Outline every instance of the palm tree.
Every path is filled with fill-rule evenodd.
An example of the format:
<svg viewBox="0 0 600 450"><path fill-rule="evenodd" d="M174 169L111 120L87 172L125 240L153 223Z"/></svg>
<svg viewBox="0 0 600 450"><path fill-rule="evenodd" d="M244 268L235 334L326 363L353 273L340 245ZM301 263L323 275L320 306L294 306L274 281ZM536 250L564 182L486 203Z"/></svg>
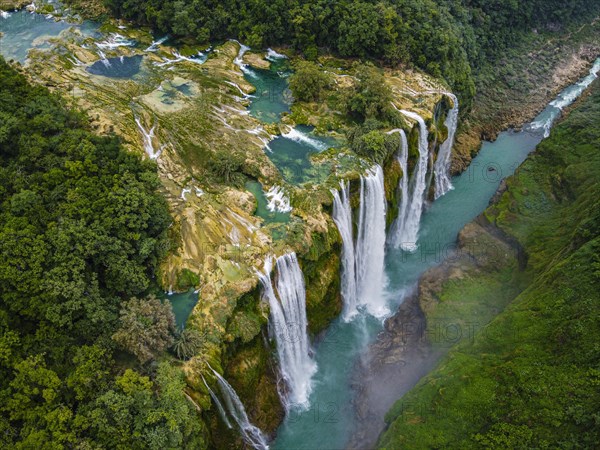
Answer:
<svg viewBox="0 0 600 450"><path fill-rule="evenodd" d="M175 341L171 349L178 359L187 360L197 354L204 341L204 335L192 328L182 328L175 334Z"/></svg>

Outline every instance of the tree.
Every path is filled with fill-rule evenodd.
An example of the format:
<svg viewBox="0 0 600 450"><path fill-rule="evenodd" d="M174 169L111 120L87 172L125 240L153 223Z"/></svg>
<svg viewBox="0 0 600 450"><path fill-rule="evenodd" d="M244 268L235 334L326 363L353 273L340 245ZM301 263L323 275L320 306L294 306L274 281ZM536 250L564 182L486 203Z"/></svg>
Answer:
<svg viewBox="0 0 600 450"><path fill-rule="evenodd" d="M101 347L97 345L91 346L84 346L78 349L73 360L75 368L67 377L67 386L74 391L77 401L93 399L97 393L105 390L108 384L109 368L112 364L112 359L107 349Z"/></svg>
<svg viewBox="0 0 600 450"><path fill-rule="evenodd" d="M320 69L318 65L312 62L306 61L302 61L296 65L294 74L289 77L289 86L295 98L300 101L310 102L319 100L323 90L331 86L332 82L331 76Z"/></svg>
<svg viewBox="0 0 600 450"><path fill-rule="evenodd" d="M355 68L355 75L356 81L353 87L349 88L342 100L343 106L349 115L361 122L370 119L374 119L395 124L398 120L398 116L391 105L393 97L391 89L387 84L384 76L382 72L371 64L357 64Z"/></svg>
<svg viewBox="0 0 600 450"><path fill-rule="evenodd" d="M210 168L215 175L222 181L238 185L242 183L243 177L242 173L244 168L244 159L242 156L235 153L229 153L217 152L209 163Z"/></svg>
<svg viewBox="0 0 600 450"><path fill-rule="evenodd" d="M202 435L201 423L192 404L188 401L184 393L185 383L181 371L166 361L162 361L158 366L155 382L148 377L140 375L136 370L128 369L117 379L114 388L102 394L86 411L82 418L88 433L93 435L96 441L102 442L106 448L124 448L136 450L157 450L183 448L206 448Z"/></svg>
<svg viewBox="0 0 600 450"><path fill-rule="evenodd" d="M354 138L351 144L352 150L358 154L369 158L373 161L382 164L387 158L390 155L397 150L398 146L396 137L377 130L373 130Z"/></svg>
<svg viewBox="0 0 600 450"><path fill-rule="evenodd" d="M171 307L168 302L163 303L153 295L146 299L133 298L123 304L120 314L120 325L113 338L123 349L136 356L143 365L172 345L175 328L175 318Z"/></svg>
<svg viewBox="0 0 600 450"><path fill-rule="evenodd" d="M203 337L197 330L190 328L183 328L176 334L172 350L179 359L186 360L197 354L203 343Z"/></svg>

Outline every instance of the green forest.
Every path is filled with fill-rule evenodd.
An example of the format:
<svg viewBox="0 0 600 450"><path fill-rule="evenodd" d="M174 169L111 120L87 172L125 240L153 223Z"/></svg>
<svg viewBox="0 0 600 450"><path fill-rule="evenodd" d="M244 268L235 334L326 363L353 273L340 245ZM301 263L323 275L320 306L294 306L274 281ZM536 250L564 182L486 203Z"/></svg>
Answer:
<svg viewBox="0 0 600 450"><path fill-rule="evenodd" d="M589 17L600 10L600 4L582 0L565 1L553 0L510 1L502 0L390 0L382 1L330 0L223 1L201 0L188 1L138 0L105 0L106 5L118 16L150 26L158 32L205 42L237 38L251 47L261 48L271 45L290 45L310 60L315 59L320 52L334 52L341 56L372 59L391 66L418 67L437 77L443 77L454 91L460 94L462 105L468 107L475 92L474 74L480 67L493 63L509 48L518 44L533 31L555 30Z"/></svg>
<svg viewBox="0 0 600 450"><path fill-rule="evenodd" d="M17 449L106 448L140 449L199 448L201 443L196 413L184 396L184 382L180 370L165 360L164 350L176 344L172 308L153 297L157 264L170 246L166 231L171 221L166 202L158 192L159 183L155 166L124 150L116 137L96 137L87 127L87 118L43 87L32 85L0 58L0 289L0 447Z"/></svg>
<svg viewBox="0 0 600 450"><path fill-rule="evenodd" d="M504 231L518 240L529 256L528 279L523 292L471 342L459 346L388 413L387 420L390 426L380 439L379 449L462 448L510 449L521 448L596 448L600 438L600 353L598 345L600 286L600 211L597 206L600 193L600 131L600 84L596 82L591 93L552 133L538 148L535 156L524 163L517 174L508 180L508 190L497 203L486 211L487 217ZM503 268L497 267L498 273L477 274L474 286L468 280L448 291L443 301L448 305L459 304L463 296L475 296L488 294L502 277Z"/></svg>

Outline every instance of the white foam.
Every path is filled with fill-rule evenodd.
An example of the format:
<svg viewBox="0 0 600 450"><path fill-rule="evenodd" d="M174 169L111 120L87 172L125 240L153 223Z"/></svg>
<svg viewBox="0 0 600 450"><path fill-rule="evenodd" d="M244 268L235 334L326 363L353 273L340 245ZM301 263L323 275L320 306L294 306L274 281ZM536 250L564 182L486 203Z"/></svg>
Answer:
<svg viewBox="0 0 600 450"><path fill-rule="evenodd" d="M136 45L135 41L128 39L121 35L117 33L111 33L109 37L104 41L96 43L97 47L104 50L113 50L120 47L131 47Z"/></svg>
<svg viewBox="0 0 600 450"><path fill-rule="evenodd" d="M164 43L168 38L168 36L164 36L164 37L158 40L152 42L150 46L144 50L147 52L154 52L158 50L158 46Z"/></svg>
<svg viewBox="0 0 600 450"><path fill-rule="evenodd" d="M289 198L286 196L284 191L282 187L275 185L269 189L269 190L265 195L269 202L267 206L267 209L272 212L288 213L292 211L292 209Z"/></svg>
<svg viewBox="0 0 600 450"><path fill-rule="evenodd" d="M192 192L191 189L187 188L184 188L182 191L181 196L182 200L186 201L186 195Z"/></svg>
<svg viewBox="0 0 600 450"><path fill-rule="evenodd" d="M237 83L229 81L225 81L225 83L236 88L240 93L242 96L242 98L238 100L241 100L239 101L251 98L256 96L245 93Z"/></svg>
<svg viewBox="0 0 600 450"><path fill-rule="evenodd" d="M245 74L256 78L257 76L255 72L250 69L248 65L243 62L243 57L246 52L251 48L244 45L239 42L240 41L232 40L240 46L238 54L234 60L233 63L240 68L241 71Z"/></svg>
<svg viewBox="0 0 600 450"><path fill-rule="evenodd" d="M202 52L198 52L196 56L188 57L182 55L174 50L173 55L176 59L171 59L165 58L162 63L155 63L156 66L161 67L174 64L185 61L190 62L201 65L205 63L208 57ZM146 51L151 51L150 49Z"/></svg>
<svg viewBox="0 0 600 450"><path fill-rule="evenodd" d="M287 59L287 56L279 53L270 48L267 49L267 54L266 59L272 61L279 59Z"/></svg>
<svg viewBox="0 0 600 450"><path fill-rule="evenodd" d="M323 142L311 137L295 128L293 128L288 132L281 135L288 139L301 143L308 145L320 151L324 151L329 147Z"/></svg>
<svg viewBox="0 0 600 450"><path fill-rule="evenodd" d="M136 116L135 121L138 127L142 134L144 142L144 149L150 159L156 159L159 157L166 145L161 146L159 150L157 151L154 150L154 145L153 141L155 136L155 125L147 132L142 125L140 119Z"/></svg>

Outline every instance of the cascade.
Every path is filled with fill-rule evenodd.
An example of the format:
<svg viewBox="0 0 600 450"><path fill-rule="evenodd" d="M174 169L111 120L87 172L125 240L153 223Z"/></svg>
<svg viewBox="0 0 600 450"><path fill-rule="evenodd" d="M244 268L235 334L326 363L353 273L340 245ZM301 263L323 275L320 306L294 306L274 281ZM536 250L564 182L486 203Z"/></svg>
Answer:
<svg viewBox="0 0 600 450"><path fill-rule="evenodd" d="M294 407L306 408L309 404L309 397L311 390L311 379L316 370L316 364L310 357L310 348L307 331L306 298L304 278L295 253L291 252L276 259L277 280L275 292L270 275L272 262L270 257L265 264L265 273L258 274L263 288L263 296L268 302L270 306L271 323L276 339L277 351L279 359L281 375L288 389L287 395L280 394L287 411Z"/></svg>
<svg viewBox="0 0 600 450"><path fill-rule="evenodd" d="M290 200L288 196L286 196L285 192L281 186L273 185L265 194L265 196L269 202L267 205L267 209L272 212L288 213L292 211Z"/></svg>
<svg viewBox="0 0 600 450"><path fill-rule="evenodd" d="M450 173L451 151L454 143L454 139L458 123L459 104L456 96L450 93L447 93L454 103L452 108L449 112L445 121L445 125L448 131L448 136L444 143L441 144L434 167L435 181L435 199L445 195L449 190L453 189L451 182Z"/></svg>
<svg viewBox="0 0 600 450"><path fill-rule="evenodd" d="M121 35L117 33L111 33L109 37L105 41L101 42L97 42L96 45L99 49L106 50L113 50L119 47L132 47L136 45L136 42L128 39Z"/></svg>
<svg viewBox="0 0 600 450"><path fill-rule="evenodd" d="M407 197L406 212L403 217L398 217L394 226L395 231L392 242L394 247L399 247L406 251L414 252L417 248L416 242L417 242L419 227L425 198L426 184L426 178L428 162L428 132L426 124L421 116L413 112L401 110L401 113L418 122L420 128L419 135L419 158L411 179L409 185L410 194Z"/></svg>
<svg viewBox="0 0 600 450"><path fill-rule="evenodd" d="M98 54L101 59L102 64L104 64L107 68L111 67L111 63L110 62L107 58L103 51L99 50L98 49Z"/></svg>
<svg viewBox="0 0 600 450"><path fill-rule="evenodd" d="M144 141L144 147L145 151L150 159L157 159L160 155L165 146L162 146L159 150L155 152L153 142L155 129L155 125L148 131L145 130L141 123L140 119L136 116L135 121L138 127L142 134Z"/></svg>
<svg viewBox="0 0 600 450"><path fill-rule="evenodd" d="M406 219L410 198L408 164L408 143L406 133L401 129L395 129L388 133L390 134L398 132L400 136L400 148L397 159L402 171L402 177L399 182L400 205L399 205L397 218L392 225L388 238L388 240L396 249L402 241L401 230L403 230Z"/></svg>
<svg viewBox="0 0 600 450"><path fill-rule="evenodd" d="M204 384L208 390L210 396L214 402L217 407L220 416L223 421L229 429L233 428L228 418L224 408L223 406L214 392L208 385L206 381L202 375L201 377Z"/></svg>
<svg viewBox="0 0 600 450"><path fill-rule="evenodd" d="M145 52L156 52L159 48L160 44L161 45L168 40L168 36L164 36L164 37L152 42L150 46L145 49Z"/></svg>
<svg viewBox="0 0 600 450"><path fill-rule="evenodd" d="M340 191L331 190L334 197L333 212L333 219L339 231L342 238L341 267L341 294L344 304L343 317L345 321L350 321L357 313L356 283L355 262L355 253L353 233L352 213L350 202L349 182L345 181L340 181Z"/></svg>
<svg viewBox="0 0 600 450"><path fill-rule="evenodd" d="M217 379L221 393L222 393L227 410L229 414L237 424L243 439L247 443L257 450L268 450L268 445L265 436L259 428L250 423L243 404L232 386L217 372L209 366Z"/></svg>
<svg viewBox="0 0 600 450"><path fill-rule="evenodd" d="M369 170L365 176L361 176L360 204L358 222L358 232L355 244L355 254L356 288L358 303L366 306L367 312L376 317L383 317L389 313L384 296L384 290L386 283L386 279L384 271L384 264L386 233L386 205L383 170L380 165L376 165Z"/></svg>
<svg viewBox="0 0 600 450"><path fill-rule="evenodd" d="M385 317L389 312L384 292L387 281L384 271L384 264L386 233L386 205L383 170L379 165L375 165L361 178L360 201L357 236L354 240L353 233L352 212L350 204L349 183L342 180L340 192L333 190L334 202L333 219L342 238L341 294L344 302L343 319L348 322L357 314L359 306L364 306L368 313L376 317Z"/></svg>
<svg viewBox="0 0 600 450"><path fill-rule="evenodd" d="M234 64L239 67L242 72L246 75L256 77L256 75L248 66L248 65L243 62L243 57L246 52L251 49L249 47L244 45L239 42L234 40L233 42L235 42L240 46L238 54L234 60Z"/></svg>
<svg viewBox="0 0 600 450"><path fill-rule="evenodd" d="M305 133L295 128L291 128L288 132L282 134L282 136L286 138L309 146L314 148L319 151L327 150L328 145L320 141L311 137Z"/></svg>
<svg viewBox="0 0 600 450"><path fill-rule="evenodd" d="M280 59L287 59L287 56L279 53L274 50L270 48L267 49L267 54L266 59L270 61L274 61Z"/></svg>

